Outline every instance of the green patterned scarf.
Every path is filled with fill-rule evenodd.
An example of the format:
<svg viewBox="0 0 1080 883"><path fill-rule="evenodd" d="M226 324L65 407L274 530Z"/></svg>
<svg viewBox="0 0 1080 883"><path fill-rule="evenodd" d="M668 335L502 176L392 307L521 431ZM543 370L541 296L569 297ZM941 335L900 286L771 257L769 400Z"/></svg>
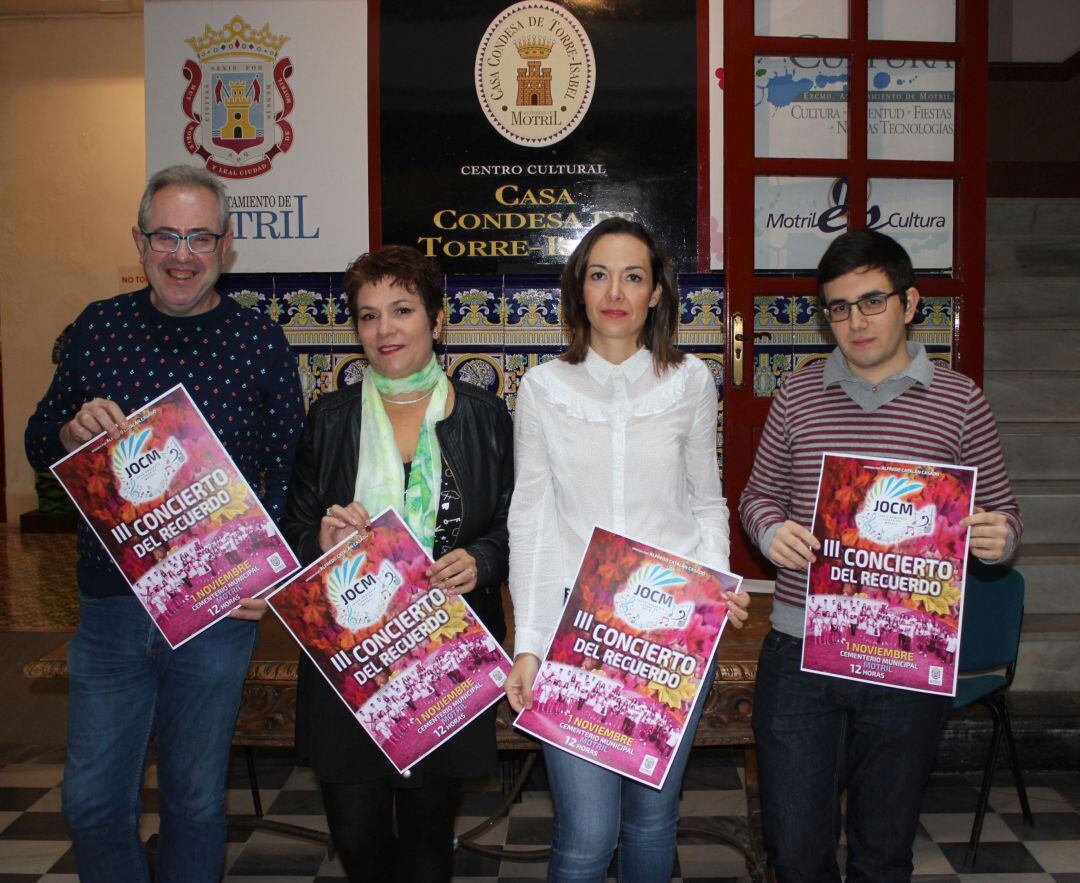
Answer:
<svg viewBox="0 0 1080 883"><path fill-rule="evenodd" d="M363 381L359 461L354 497L373 516L389 506L395 508L430 555L433 551L436 516L441 486L441 452L434 424L444 417L450 383L433 355L425 368L405 378L387 378L368 367ZM404 488L404 471L401 453L396 444L392 425L380 395L419 394L433 388L412 462L408 488Z"/></svg>

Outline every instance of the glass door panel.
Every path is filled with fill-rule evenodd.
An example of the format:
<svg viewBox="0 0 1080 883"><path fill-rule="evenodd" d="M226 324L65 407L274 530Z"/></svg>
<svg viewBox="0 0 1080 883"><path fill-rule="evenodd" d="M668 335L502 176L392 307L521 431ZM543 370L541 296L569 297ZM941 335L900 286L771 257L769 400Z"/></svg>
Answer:
<svg viewBox="0 0 1080 883"><path fill-rule="evenodd" d="M759 176L755 179L754 267L756 271L790 272L797 271L812 273L832 238L847 229L846 183L842 180L818 177L795 177Z"/></svg>
<svg viewBox="0 0 1080 883"><path fill-rule="evenodd" d="M955 91L955 62L951 60L929 60L872 58L868 60L867 83L867 155L869 159L888 159L950 161L954 159Z"/></svg>
<svg viewBox="0 0 1080 883"><path fill-rule="evenodd" d="M956 0L869 0L867 12L868 18L868 35L870 39L951 42L956 40Z"/></svg>
<svg viewBox="0 0 1080 883"><path fill-rule="evenodd" d="M868 181L867 204L867 227L878 230L893 237L908 251L916 272L951 274L953 269L954 183L948 179L878 178Z"/></svg>
<svg viewBox="0 0 1080 883"><path fill-rule="evenodd" d="M760 56L755 58L754 82L755 86L755 157L842 158L847 155L847 109L848 63L847 58Z"/></svg>
<svg viewBox="0 0 1080 883"><path fill-rule="evenodd" d="M846 37L848 29L848 0L754 0L754 30L756 36L784 36L830 38Z"/></svg>

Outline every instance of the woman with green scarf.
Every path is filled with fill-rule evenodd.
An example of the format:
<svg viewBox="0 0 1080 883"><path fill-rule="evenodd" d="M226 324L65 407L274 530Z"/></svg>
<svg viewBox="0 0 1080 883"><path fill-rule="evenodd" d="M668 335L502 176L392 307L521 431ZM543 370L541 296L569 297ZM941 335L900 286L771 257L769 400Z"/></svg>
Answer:
<svg viewBox="0 0 1080 883"><path fill-rule="evenodd" d="M500 642L506 633L499 590L508 570L507 516L513 483L512 425L502 400L472 385L447 379L433 350L444 320L442 277L435 263L410 247L389 246L360 256L346 271L343 288L368 365L363 382L320 397L311 407L299 446L282 529L304 565L368 523L369 516L393 505L435 560L428 576L448 593L468 593L471 606ZM497 765L493 708L401 777L305 657L300 656L296 727L298 748L320 780L331 835L350 880L446 881L452 876L453 823L463 778L491 774Z"/></svg>

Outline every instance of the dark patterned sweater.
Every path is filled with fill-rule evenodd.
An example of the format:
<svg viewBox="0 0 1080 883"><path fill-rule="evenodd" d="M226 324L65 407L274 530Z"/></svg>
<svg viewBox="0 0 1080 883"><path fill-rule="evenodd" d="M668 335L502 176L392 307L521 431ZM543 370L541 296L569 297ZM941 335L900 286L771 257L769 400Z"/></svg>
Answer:
<svg viewBox="0 0 1080 883"><path fill-rule="evenodd" d="M271 515L276 518L283 509L294 453L304 417L295 359L280 329L254 310L244 309L225 296L215 308L196 316L172 317L153 307L148 289L89 304L71 327L50 387L28 422L24 440L28 459L36 470L43 471L67 453L59 439L60 430L87 400L97 397L114 400L126 415L182 382L249 483L259 494ZM125 594L130 590L87 524L79 522L79 590L91 597Z"/></svg>

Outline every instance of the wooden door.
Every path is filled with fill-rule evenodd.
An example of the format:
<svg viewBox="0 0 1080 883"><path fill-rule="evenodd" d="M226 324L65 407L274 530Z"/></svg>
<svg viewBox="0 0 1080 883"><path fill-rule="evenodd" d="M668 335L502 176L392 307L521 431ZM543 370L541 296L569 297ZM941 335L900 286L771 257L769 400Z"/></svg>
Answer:
<svg viewBox="0 0 1080 883"><path fill-rule="evenodd" d="M917 287L925 299L911 333L926 343L931 358L981 380L985 230L986 152L987 9L983 0L724 0L724 207L727 346L724 452L726 497L736 509L773 396L788 372L827 354L832 344L817 307L814 268L829 239L845 229L872 226L897 237L916 258ZM751 578L772 576L774 570L733 524L732 569ZM947 7L948 20L930 24Z"/></svg>

